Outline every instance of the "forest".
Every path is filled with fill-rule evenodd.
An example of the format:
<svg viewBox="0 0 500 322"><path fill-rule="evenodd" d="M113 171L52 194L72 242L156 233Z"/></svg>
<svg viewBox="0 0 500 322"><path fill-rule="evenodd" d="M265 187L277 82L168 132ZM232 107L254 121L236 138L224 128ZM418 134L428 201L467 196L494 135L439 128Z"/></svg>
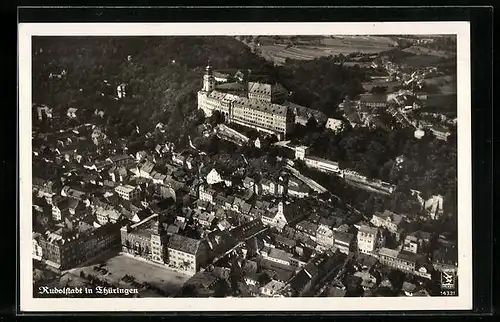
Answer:
<svg viewBox="0 0 500 322"><path fill-rule="evenodd" d="M33 41L33 103L50 105L56 114L64 115L68 107L75 107L81 110L84 119L88 120L96 110L105 110L104 122L111 137L127 137L136 131L136 125L144 132L148 131L160 122L167 126L167 137L178 138L192 118L196 107L196 93L201 87L204 68L209 61L215 68L245 67L258 69L267 63L252 53L247 47L234 39L222 37L35 37ZM117 100L116 95L116 87L123 83L127 84L127 97ZM56 78L49 79L49 73L57 73L66 70L66 75L60 79Z"/></svg>
<svg viewBox="0 0 500 322"><path fill-rule="evenodd" d="M69 107L79 108L85 119L91 118L95 110L105 110L104 122L112 136L125 137L136 130L136 126L146 131L160 122L166 125L172 138L179 137L196 107L196 93L201 87L204 68L208 62L216 69L250 69L265 73L292 92L292 100L299 104L320 110L331 116L337 105L345 95L355 96L363 92L361 82L366 79L366 72L358 67L348 67L333 63L333 57L327 57L309 61L290 61L284 66L274 66L254 53L245 45L231 37L194 37L34 37L33 42L33 103L45 104L54 109L56 114L64 114ZM116 87L123 83L127 84L127 98L116 99ZM50 73L61 73L64 69L65 75L60 78L49 78Z"/></svg>

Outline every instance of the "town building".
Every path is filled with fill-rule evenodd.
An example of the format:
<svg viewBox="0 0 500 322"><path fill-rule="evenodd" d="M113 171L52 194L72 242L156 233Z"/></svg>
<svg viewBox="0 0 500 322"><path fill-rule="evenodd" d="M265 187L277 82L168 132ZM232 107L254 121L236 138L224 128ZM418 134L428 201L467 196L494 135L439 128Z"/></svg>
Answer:
<svg viewBox="0 0 500 322"><path fill-rule="evenodd" d="M152 242L158 243L158 237L160 234L160 230L158 220L158 215L154 214L145 218L137 223L124 225L120 230L122 251L132 255L141 257L148 260L154 260L158 261L159 256L165 251L160 251L160 255L158 253L159 248L158 245ZM153 257L153 247L155 250L155 257ZM160 244L164 246L164 243Z"/></svg>
<svg viewBox="0 0 500 322"><path fill-rule="evenodd" d="M264 247L261 251L261 255L262 255L264 259L280 264L285 265L291 265L291 259L293 255L283 250L275 248Z"/></svg>
<svg viewBox="0 0 500 322"><path fill-rule="evenodd" d="M57 193L57 186L58 186L54 181L48 180L44 180L40 178L36 177L33 177L32 184L32 190L38 194L41 197L49 196L50 197Z"/></svg>
<svg viewBox="0 0 500 322"><path fill-rule="evenodd" d="M231 78L231 75L227 73L217 71L213 71L213 75L216 82L219 83L224 83L228 82Z"/></svg>
<svg viewBox="0 0 500 322"><path fill-rule="evenodd" d="M342 131L344 127L343 122L343 121L338 119L332 118L328 118L328 119L325 125L325 128L330 130L334 132L334 133L338 133Z"/></svg>
<svg viewBox="0 0 500 322"><path fill-rule="evenodd" d="M210 185L221 183L225 183L226 185L231 186L231 181L229 177L224 174L220 169L218 172L218 170L214 168L207 174L206 178L206 182Z"/></svg>
<svg viewBox="0 0 500 322"><path fill-rule="evenodd" d="M410 252L415 254L418 253L419 248L419 244L418 239L416 236L412 235L407 235L409 236L406 236L404 241L403 248L404 251Z"/></svg>
<svg viewBox="0 0 500 322"><path fill-rule="evenodd" d="M362 279L361 284L361 286L365 292L373 288L376 284L376 277L371 274L370 272L366 271L358 271L354 273L354 276L358 277Z"/></svg>
<svg viewBox="0 0 500 322"><path fill-rule="evenodd" d="M357 245L358 249L361 253L368 254L372 254L377 246L378 234L378 228L370 227L365 225L361 225L358 230L357 239Z"/></svg>
<svg viewBox="0 0 500 322"><path fill-rule="evenodd" d="M43 250L39 242L42 235L39 233L34 232L32 235L32 255L33 259L37 260L41 260L43 256Z"/></svg>
<svg viewBox="0 0 500 322"><path fill-rule="evenodd" d="M291 207L285 207L284 203L281 200L278 204L277 211L267 211L262 215L261 219L264 224L273 227L277 228L278 230L282 230L285 226L290 224L295 223L302 217L306 214L302 213Z"/></svg>
<svg viewBox="0 0 500 322"><path fill-rule="evenodd" d="M191 275L195 274L205 262L208 252L208 246L206 242L202 240L193 239L188 237L177 234L173 234L168 241L168 261L169 265L179 270Z"/></svg>
<svg viewBox="0 0 500 322"><path fill-rule="evenodd" d="M209 203L214 203L214 199L216 196L216 192L214 189L205 187L205 185L200 185L199 188L199 200L205 201Z"/></svg>
<svg viewBox="0 0 500 322"><path fill-rule="evenodd" d="M287 192L290 196L298 198L305 198L309 196L310 190L309 186L308 186L302 182L291 177L288 181L288 185Z"/></svg>
<svg viewBox="0 0 500 322"><path fill-rule="evenodd" d="M313 120L318 126L324 126L327 121L326 115L321 111L310 108L293 103L293 102L288 101L284 103L289 109L293 111L294 118L296 124L299 124L303 126L307 125L309 121Z"/></svg>
<svg viewBox="0 0 500 322"><path fill-rule="evenodd" d="M105 225L99 228L91 229L81 232L77 230L66 236L60 230L55 232L48 231L43 235L39 236L39 244L42 249L42 259L49 265L58 269L63 270L72 268L93 258L100 255L104 252L120 245L120 231L121 223Z"/></svg>
<svg viewBox="0 0 500 322"><path fill-rule="evenodd" d="M39 121L43 121L45 119L52 119L53 115L53 109L45 105L41 105L36 107L37 111L38 119Z"/></svg>
<svg viewBox="0 0 500 322"><path fill-rule="evenodd" d="M277 182L273 180L265 178L263 178L263 180L262 178L257 186L256 184L256 193L258 192L265 195L280 195L280 196L284 194L284 187L282 183L281 182Z"/></svg>
<svg viewBox="0 0 500 322"><path fill-rule="evenodd" d="M360 96L359 105L360 108L365 107L372 109L380 108L384 108L388 106L387 97L387 95L383 94L364 94Z"/></svg>
<svg viewBox="0 0 500 322"><path fill-rule="evenodd" d="M431 133L439 140L446 141L447 141L449 137L451 134L449 130L444 128L434 127L430 128Z"/></svg>
<svg viewBox="0 0 500 322"><path fill-rule="evenodd" d="M78 116L78 109L76 108L69 108L67 111L67 117L71 119L76 119Z"/></svg>
<svg viewBox="0 0 500 322"><path fill-rule="evenodd" d="M129 185L120 185L115 188L115 192L123 199L128 200L134 200L138 198L140 194L140 190L136 187Z"/></svg>
<svg viewBox="0 0 500 322"><path fill-rule="evenodd" d="M117 210L113 207L109 205L105 205L107 206L100 206L95 209L94 214L99 225L104 225L108 223L115 223L121 220L122 216L122 214Z"/></svg>
<svg viewBox="0 0 500 322"><path fill-rule="evenodd" d="M242 96L224 92L217 89L217 83L212 70L211 66L207 66L205 74L203 78L203 86L202 90L198 92L198 108L203 110L206 117L212 116L213 111L219 111L223 116L226 123L235 123L267 133L276 134L279 138L283 138L293 130L293 118L292 114L287 107L282 104L287 96L287 92L280 84L267 84L252 82L248 83L246 96Z"/></svg>
<svg viewBox="0 0 500 322"><path fill-rule="evenodd" d="M333 161L312 156L307 155L308 148L304 146L295 147L295 158L298 160L303 160L306 166L315 169L319 171L341 175L343 171L339 167L338 162Z"/></svg>
<svg viewBox="0 0 500 322"><path fill-rule="evenodd" d="M350 253L353 241L354 241L354 235L349 233L340 231L336 231L334 235L334 247L343 253L348 254Z"/></svg>
<svg viewBox="0 0 500 322"><path fill-rule="evenodd" d="M70 215L69 208L69 198L63 197L61 198L54 198L52 201L52 216L55 221L60 221L64 219L66 217Z"/></svg>
<svg viewBox="0 0 500 322"><path fill-rule="evenodd" d="M318 226L316 233L316 241L320 247L322 247L328 249L333 248L335 239L334 232L332 225L325 222L319 221Z"/></svg>
<svg viewBox="0 0 500 322"><path fill-rule="evenodd" d="M426 268L421 264L424 264L423 258L416 254L404 251L400 251L392 249L386 248L380 248L378 252L379 258L380 263L405 272L410 273L424 277L430 278Z"/></svg>
<svg viewBox="0 0 500 322"><path fill-rule="evenodd" d="M383 227L390 231L391 233L396 234L398 233L400 223L403 219L403 216L392 212L388 210L383 211L385 212L378 212L374 213L370 222L376 227Z"/></svg>
<svg viewBox="0 0 500 322"><path fill-rule="evenodd" d="M116 91L117 89L117 97L120 99L122 99L128 96L127 95L128 88L127 84L121 83L123 84L118 85Z"/></svg>
<svg viewBox="0 0 500 322"><path fill-rule="evenodd" d="M94 144L94 145L98 146L102 145L106 143L108 138L107 137L106 135L100 128L96 127L93 131L91 135L91 139Z"/></svg>
<svg viewBox="0 0 500 322"><path fill-rule="evenodd" d="M279 281L273 280L272 280L266 284L259 289L262 296L268 297L272 297L279 296L279 292L284 288L285 284L285 283Z"/></svg>

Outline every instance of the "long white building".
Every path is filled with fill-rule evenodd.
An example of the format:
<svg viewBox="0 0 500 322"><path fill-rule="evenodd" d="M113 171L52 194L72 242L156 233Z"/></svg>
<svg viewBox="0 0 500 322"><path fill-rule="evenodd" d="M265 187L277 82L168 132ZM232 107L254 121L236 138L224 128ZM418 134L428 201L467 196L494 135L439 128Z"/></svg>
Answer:
<svg viewBox="0 0 500 322"><path fill-rule="evenodd" d="M292 132L294 125L293 114L286 105L287 92L280 84L266 84L253 82L249 82L245 95L237 95L217 90L217 83L212 70L211 66L207 66L205 74L203 78L203 88L198 93L198 108L203 110L206 117L212 116L213 111L219 111L223 115L226 122L239 124L243 126L255 129L258 131L277 135L279 139L284 139L287 133Z"/></svg>

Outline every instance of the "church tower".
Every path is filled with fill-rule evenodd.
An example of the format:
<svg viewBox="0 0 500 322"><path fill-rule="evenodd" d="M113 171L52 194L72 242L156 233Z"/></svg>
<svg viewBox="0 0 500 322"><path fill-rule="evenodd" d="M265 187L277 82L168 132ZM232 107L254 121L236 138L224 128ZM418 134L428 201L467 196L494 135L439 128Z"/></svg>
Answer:
<svg viewBox="0 0 500 322"><path fill-rule="evenodd" d="M203 79L203 91L210 92L214 90L215 88L215 83L216 83L213 73L212 68L209 63L206 67L206 71L204 76Z"/></svg>
<svg viewBox="0 0 500 322"><path fill-rule="evenodd" d="M151 257L152 261L163 264L165 262L165 258L164 254L165 252L162 235L163 235L162 226L159 220L159 218L155 218L152 226L151 233L151 246L150 244L151 252Z"/></svg>

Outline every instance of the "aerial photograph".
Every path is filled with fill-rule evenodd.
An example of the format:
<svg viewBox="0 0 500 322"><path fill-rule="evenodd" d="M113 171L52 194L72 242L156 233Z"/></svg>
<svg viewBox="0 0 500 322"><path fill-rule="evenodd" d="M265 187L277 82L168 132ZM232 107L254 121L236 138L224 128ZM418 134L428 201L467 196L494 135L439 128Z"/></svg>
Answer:
<svg viewBox="0 0 500 322"><path fill-rule="evenodd" d="M32 235L33 297L37 298L360 297L413 297L458 296L457 173L457 37L453 35L395 35L101 36L32 36Z"/></svg>

